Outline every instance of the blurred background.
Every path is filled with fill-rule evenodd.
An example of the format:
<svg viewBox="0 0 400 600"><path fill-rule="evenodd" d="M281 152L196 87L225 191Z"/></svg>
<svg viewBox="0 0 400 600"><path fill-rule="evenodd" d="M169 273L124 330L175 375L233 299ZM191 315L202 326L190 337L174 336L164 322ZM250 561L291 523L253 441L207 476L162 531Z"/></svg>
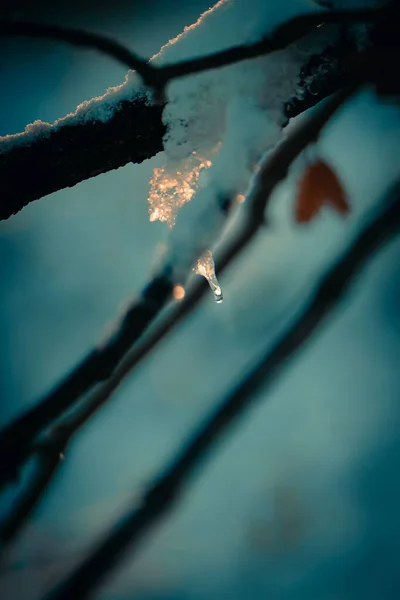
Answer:
<svg viewBox="0 0 400 600"><path fill-rule="evenodd" d="M149 535L132 561L128 559L98 595L105 600L254 600L258 599L359 600L400 598L399 564L400 548L399 426L400 358L400 241L394 241L371 261L346 299L290 364L271 390L222 441L172 514ZM321 272L351 240L399 172L400 110L366 90L351 100L326 128L319 144L319 154L335 168L349 194L352 212L345 221L327 208L311 224L301 227L292 221L294 194L305 158L300 158L274 195L270 212L271 224L221 278L225 301L218 306L210 296L134 373L73 444L51 490L0 570L0 597L9 600L36 600L74 565L84 551L142 491L188 433L301 308ZM43 198L0 226L0 421L2 425L38 399L98 341L126 303L145 284L167 227L148 220L147 193L152 169L164 162L161 155L140 165L129 165ZM125 69L105 56L49 41L0 40L0 135L19 132L36 119L50 122L74 110L78 104L124 81ZM12 16L104 31L148 58L208 8L209 0L33 2L9 2ZM0 501L0 511L5 512L15 492L13 488Z"/></svg>

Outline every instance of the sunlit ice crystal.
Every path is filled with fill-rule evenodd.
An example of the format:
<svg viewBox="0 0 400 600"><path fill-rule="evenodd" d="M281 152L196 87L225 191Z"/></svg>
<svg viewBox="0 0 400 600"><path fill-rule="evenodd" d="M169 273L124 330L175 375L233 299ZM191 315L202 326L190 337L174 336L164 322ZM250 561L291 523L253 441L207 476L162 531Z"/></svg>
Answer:
<svg viewBox="0 0 400 600"><path fill-rule="evenodd" d="M201 157L197 152L193 151L188 158L181 160L177 163L171 163L154 169L150 182L150 190L148 198L150 221L160 220L167 223L171 230L175 225L177 213L182 206L191 200L198 189L207 185L207 178L206 171L212 164L212 160L218 153L222 144L218 143L211 150L208 158ZM215 274L215 267L212 254L208 249L198 260L193 270L207 279L214 296L216 302L221 303L223 299L222 291ZM180 284L174 290L174 297L179 300L183 297Z"/></svg>
<svg viewBox="0 0 400 600"><path fill-rule="evenodd" d="M207 280L213 293L215 301L220 304L223 300L222 290L215 273L215 264L212 255L211 251L207 250L198 260L193 270L198 274L204 276Z"/></svg>
<svg viewBox="0 0 400 600"><path fill-rule="evenodd" d="M175 224L176 216L179 208L192 199L198 187L200 173L211 166L211 160L200 158L194 151L188 158L180 162L177 169L165 166L153 169L153 174L150 180L150 190L148 199L150 220L152 222L157 220L166 222L171 229Z"/></svg>

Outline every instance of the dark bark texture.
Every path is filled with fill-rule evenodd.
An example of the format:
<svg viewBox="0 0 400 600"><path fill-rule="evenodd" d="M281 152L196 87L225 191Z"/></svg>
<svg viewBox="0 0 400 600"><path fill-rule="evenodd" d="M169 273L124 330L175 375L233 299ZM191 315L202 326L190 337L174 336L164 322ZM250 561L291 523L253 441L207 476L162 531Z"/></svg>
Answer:
<svg viewBox="0 0 400 600"><path fill-rule="evenodd" d="M123 101L116 109L110 120L106 122L99 121L83 122L76 125L66 124L51 132L48 137L37 137L33 143L24 145L16 144L0 155L0 186L3 196L0 202L0 220L6 219L17 212L32 201L64 188L73 186L82 181L125 165L130 162L140 163L161 151L165 127L161 121L162 106L150 106L140 99L136 101Z"/></svg>

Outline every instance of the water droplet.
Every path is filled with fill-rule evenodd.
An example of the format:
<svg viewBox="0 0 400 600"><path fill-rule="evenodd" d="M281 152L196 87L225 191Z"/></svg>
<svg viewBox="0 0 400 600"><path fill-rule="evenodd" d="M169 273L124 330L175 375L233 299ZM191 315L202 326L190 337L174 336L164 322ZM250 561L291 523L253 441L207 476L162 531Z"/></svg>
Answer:
<svg viewBox="0 0 400 600"><path fill-rule="evenodd" d="M61 452L59 455L59 459L62 461L65 460L65 454Z"/></svg>
<svg viewBox="0 0 400 600"><path fill-rule="evenodd" d="M215 273L215 266L211 251L207 250L200 258L197 263L193 270L197 273L205 277L207 280L213 293L216 303L222 303L223 299L223 293Z"/></svg>
<svg viewBox="0 0 400 600"><path fill-rule="evenodd" d="M215 301L220 304L223 300L223 296L221 288L217 279L215 275L211 276L213 277L207 278L208 282L213 293Z"/></svg>

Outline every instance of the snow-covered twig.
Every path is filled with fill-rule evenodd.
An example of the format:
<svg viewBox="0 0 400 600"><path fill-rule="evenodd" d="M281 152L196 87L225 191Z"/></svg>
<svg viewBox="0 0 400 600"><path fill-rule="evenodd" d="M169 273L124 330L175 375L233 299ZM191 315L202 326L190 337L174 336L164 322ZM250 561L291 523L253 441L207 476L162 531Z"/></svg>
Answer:
<svg viewBox="0 0 400 600"><path fill-rule="evenodd" d="M368 22L383 18L386 14L386 9L372 8L370 9L346 10L340 10L317 12L301 15L290 20L277 27L271 34L267 35L260 41L250 44L237 46L205 56L160 67L157 74L158 86L164 86L172 80L204 71L224 66L273 53L285 48L309 34L317 28L327 23L333 23L350 24Z"/></svg>
<svg viewBox="0 0 400 600"><path fill-rule="evenodd" d="M26 492L22 492L16 508L0 528L0 538L1 531L10 532L3 538L3 546L10 542L22 527L49 484L59 463L57 459L61 447L63 450L80 428L109 400L116 389L127 376L171 330L181 320L197 306L207 289L207 282L202 278L189 288L185 297L159 324L132 348L108 379L96 389L68 416L49 430L43 445L39 444L39 461L37 472ZM286 176L289 167L302 150L318 137L319 133L326 123L349 96L355 88L347 88L331 98L322 105L304 122L268 157L257 175L255 184L245 208L247 216L242 229L234 240L228 244L218 261L218 269L221 273L247 245L254 237L262 226L264 221L264 213L270 197L277 184ZM16 473L27 457L36 452L38 447L32 444L34 437L31 427L32 423L37 425L36 433L43 429L50 419L60 415L68 408L72 407L76 401L70 394L70 389L61 388L57 390L59 396L49 398L26 413L4 431L0 440L0 455L2 464L10 466L8 472L1 473L3 479ZM48 456L43 455L47 448Z"/></svg>
<svg viewBox="0 0 400 600"><path fill-rule="evenodd" d="M400 181L392 187L380 214L365 226L351 245L325 274L305 308L273 346L265 351L257 362L234 388L216 406L215 410L208 415L177 452L174 459L162 469L138 506L136 496L130 510L111 528L109 533L103 540L70 575L46 596L46 600L67 600L74 598L81 600L89 597L94 590L121 561L123 553L135 550L146 533L176 504L186 485L190 483L221 437L252 405L259 391L268 389L287 365L289 360L304 346L326 317L336 308L357 275L377 249L390 241L400 231ZM254 217L258 215L263 203L256 188Z"/></svg>

